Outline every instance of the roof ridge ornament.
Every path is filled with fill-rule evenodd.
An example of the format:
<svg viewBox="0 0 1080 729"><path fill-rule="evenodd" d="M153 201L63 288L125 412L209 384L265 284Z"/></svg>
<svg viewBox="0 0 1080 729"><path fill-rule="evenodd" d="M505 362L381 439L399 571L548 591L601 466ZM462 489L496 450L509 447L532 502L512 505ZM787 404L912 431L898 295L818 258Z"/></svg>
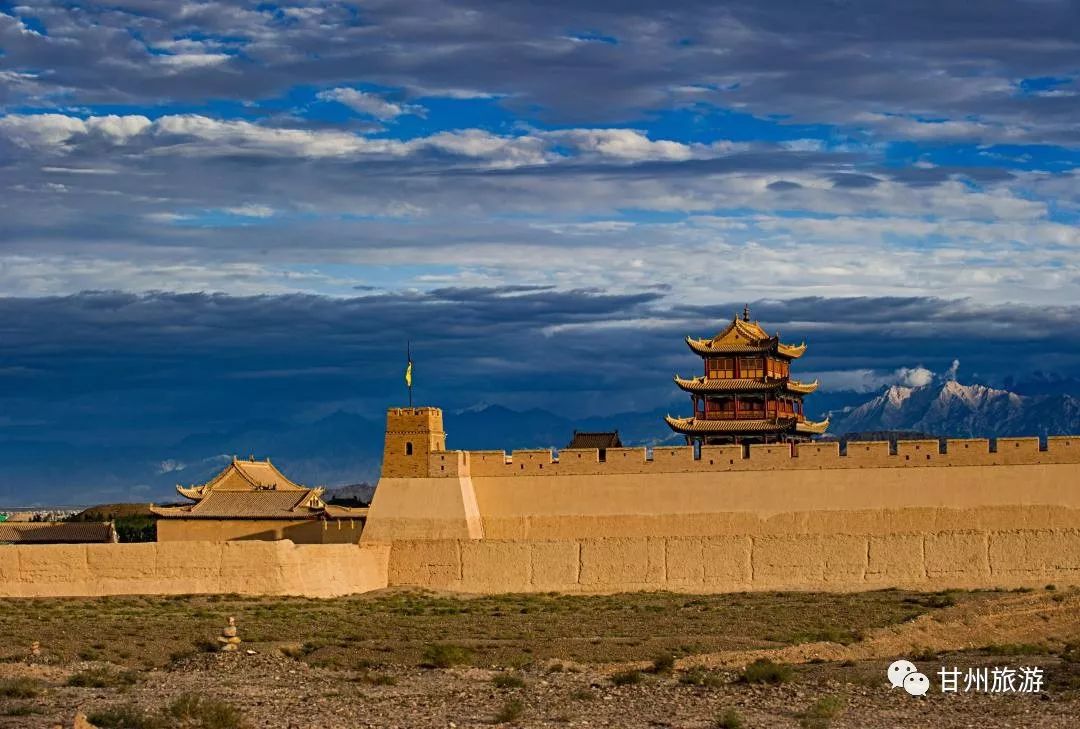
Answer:
<svg viewBox="0 0 1080 729"><path fill-rule="evenodd" d="M744 304L743 315L743 321L749 322L750 313L748 303Z"/></svg>

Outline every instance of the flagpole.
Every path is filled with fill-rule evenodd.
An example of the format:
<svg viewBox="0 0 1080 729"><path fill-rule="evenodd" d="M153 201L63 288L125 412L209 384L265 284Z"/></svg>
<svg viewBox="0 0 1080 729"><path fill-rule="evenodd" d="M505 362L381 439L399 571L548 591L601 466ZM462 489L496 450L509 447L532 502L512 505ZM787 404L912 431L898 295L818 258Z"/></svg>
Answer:
<svg viewBox="0 0 1080 729"><path fill-rule="evenodd" d="M411 378L412 371L411 348L411 340L407 340L407 365L409 376L407 379L407 387L408 391L409 407L413 407L412 376Z"/></svg>

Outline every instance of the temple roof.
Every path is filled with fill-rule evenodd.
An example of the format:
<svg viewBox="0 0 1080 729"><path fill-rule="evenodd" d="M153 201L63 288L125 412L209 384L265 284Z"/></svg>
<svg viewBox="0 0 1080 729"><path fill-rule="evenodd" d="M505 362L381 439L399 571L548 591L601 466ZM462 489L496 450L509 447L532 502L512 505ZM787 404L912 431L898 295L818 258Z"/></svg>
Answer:
<svg viewBox="0 0 1080 729"><path fill-rule="evenodd" d="M793 359L800 357L806 350L806 344L792 345L780 343L777 336L769 336L758 322L749 320L748 308L741 319L736 315L726 328L711 339L697 339L686 337L687 343L694 352L702 356L725 354L736 354L766 352L775 352L779 355Z"/></svg>
<svg viewBox="0 0 1080 729"><path fill-rule="evenodd" d="M0 527L0 543L9 544L64 544L87 543L112 543L117 541L117 535L113 523L109 522L1 522Z"/></svg>
<svg viewBox="0 0 1080 729"><path fill-rule="evenodd" d="M322 488L276 491L270 489L245 491L213 490L194 504L176 507L161 507L151 506L151 511L161 517L167 518L210 519L284 519L289 520L325 518L362 518L368 510L326 505L322 498Z"/></svg>
<svg viewBox="0 0 1080 729"><path fill-rule="evenodd" d="M829 425L829 418L822 421L805 421L797 423L796 428L796 432L806 434L818 435L824 433L827 429Z"/></svg>
<svg viewBox="0 0 1080 729"><path fill-rule="evenodd" d="M212 491L243 491L264 490L298 492L309 489L292 481L282 474L269 460L257 461L253 459L243 460L233 457L231 463L221 472L205 484L186 487L177 485L177 490L181 495L194 500L202 499Z"/></svg>
<svg viewBox="0 0 1080 729"><path fill-rule="evenodd" d="M609 432L588 432L575 430L571 441L566 449L616 448L623 447L617 430Z"/></svg>
<svg viewBox="0 0 1080 729"><path fill-rule="evenodd" d="M677 386L685 391L697 393L730 392L734 393L743 392L761 392L782 389L788 392L799 394L808 394L814 392L818 386L818 382L805 383L794 380L765 380L734 378L708 378L701 376L689 379L675 376L674 380Z"/></svg>
<svg viewBox="0 0 1080 729"><path fill-rule="evenodd" d="M796 422L796 418L762 419L700 420L691 417L681 418L674 418L670 416L665 416L665 421L674 431L685 434L699 434L756 432L781 432L790 431Z"/></svg>

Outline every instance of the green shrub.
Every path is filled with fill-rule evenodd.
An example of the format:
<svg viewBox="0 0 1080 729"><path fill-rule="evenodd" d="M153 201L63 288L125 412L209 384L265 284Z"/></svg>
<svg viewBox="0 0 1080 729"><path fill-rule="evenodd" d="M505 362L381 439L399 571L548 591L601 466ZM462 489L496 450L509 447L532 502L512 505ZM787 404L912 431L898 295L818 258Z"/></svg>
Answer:
<svg viewBox="0 0 1080 729"><path fill-rule="evenodd" d="M245 725L241 711L229 703L197 694L184 694L169 705L162 713L169 725L186 729L243 729Z"/></svg>
<svg viewBox="0 0 1080 729"><path fill-rule="evenodd" d="M468 662L472 656L472 651L464 647L451 644L433 644L426 647L424 651L421 666L425 668L447 668Z"/></svg>
<svg viewBox="0 0 1080 729"><path fill-rule="evenodd" d="M672 654L664 653L654 657L650 672L657 674L665 674L670 673L674 668L675 658Z"/></svg>
<svg viewBox="0 0 1080 729"><path fill-rule="evenodd" d="M506 672L495 675L492 679L492 684L499 688L521 688L525 686L525 681L523 677L515 673Z"/></svg>
<svg viewBox="0 0 1080 729"><path fill-rule="evenodd" d="M793 677L793 671L790 666L783 664L778 664L768 659L758 659L746 667L739 678L742 682L753 684L781 684L790 681Z"/></svg>
<svg viewBox="0 0 1080 729"><path fill-rule="evenodd" d="M92 725L101 729L168 729L166 722L158 715L152 714L132 705L123 705L91 712L87 718Z"/></svg>
<svg viewBox="0 0 1080 729"><path fill-rule="evenodd" d="M718 716L715 723L716 729L740 729L744 726L744 722L740 714L733 709L727 709Z"/></svg>
<svg viewBox="0 0 1080 729"><path fill-rule="evenodd" d="M96 667L74 673L67 681L67 685L75 687L104 688L130 686L137 682L138 674L133 671L118 671L114 669L101 667Z"/></svg>
<svg viewBox="0 0 1080 729"><path fill-rule="evenodd" d="M43 687L41 682L32 678L22 677L0 680L0 697L22 699L34 698L42 693Z"/></svg>
<svg viewBox="0 0 1080 729"><path fill-rule="evenodd" d="M573 690L570 695L570 699L577 701L587 701L596 699L596 694L591 689L585 688Z"/></svg>
<svg viewBox="0 0 1080 729"><path fill-rule="evenodd" d="M617 686L630 685L638 684L642 681L643 677L640 671L634 669L615 673L611 678L612 683Z"/></svg>
<svg viewBox="0 0 1080 729"><path fill-rule="evenodd" d="M524 703L519 699L514 698L509 700L503 705L494 718L494 722L499 723L505 723L515 721L520 718L524 712Z"/></svg>
<svg viewBox="0 0 1080 729"><path fill-rule="evenodd" d="M718 687L722 684L722 680L716 673L708 671L699 667L694 667L683 672L679 675L678 680L682 684L712 688Z"/></svg>
<svg viewBox="0 0 1080 729"><path fill-rule="evenodd" d="M42 713L41 709L30 704L13 704L0 709L0 716L7 716L12 717L27 716Z"/></svg>

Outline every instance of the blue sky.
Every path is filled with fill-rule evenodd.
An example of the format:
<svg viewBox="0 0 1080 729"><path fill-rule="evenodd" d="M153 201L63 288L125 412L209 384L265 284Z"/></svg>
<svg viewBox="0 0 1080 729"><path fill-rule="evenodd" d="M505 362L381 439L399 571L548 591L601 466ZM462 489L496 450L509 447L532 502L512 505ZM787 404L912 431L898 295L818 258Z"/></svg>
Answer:
<svg viewBox="0 0 1080 729"><path fill-rule="evenodd" d="M437 399L462 407L481 402L597 411L613 398L642 409L664 403L663 384L646 386L630 377L573 377L572 366L607 361L611 339L659 335L678 352L682 333L709 334L738 302L812 302L816 310L781 309L776 322L794 337L853 343L805 365L830 390L888 385L920 366L943 372L955 357L988 382L1042 370L1076 378L1080 179L1080 5L1063 1L827 4L798 2L684 2L659 11L651 3L316 2L286 4L128 0L94 3L0 1L0 297L20 321L0 343L0 386L9 429L39 421L35 438L58 432L62 412L82 412L103 439L118 437L108 426L145 402L116 374L132 366L164 402L203 402L191 388L215 386L153 376L154 346L123 333L148 328L182 349L185 335L215 338L187 324L207 302L232 301L233 326L268 338L247 340L251 356L309 327L288 314L292 296L309 296L360 318L349 339L326 337L311 346L347 348L360 381L397 371L382 360L405 340L432 336L426 320L390 318L386 302L451 299L467 310L482 307L524 338L547 342L543 361L487 350L492 323L456 328L446 347L426 350L443 367L463 352L480 352ZM1002 324L982 341L964 325L937 321L944 343L905 333L906 347L887 354L823 312L863 300L872 311L892 310L897 331L917 332L927 313L889 304L902 298L996 323L1019 310L1035 324ZM344 394L313 374L326 371L297 335L293 386L303 396L288 406L292 419L343 408L375 412L385 404L383 385ZM76 346L64 326L46 327L61 303L124 354ZM228 381L251 364L213 348L200 354L207 378ZM584 307L570 322L533 300L521 291ZM103 308L101 294L105 291L137 302ZM642 360L629 369L655 376L658 360ZM202 406L227 420L229 409L208 401ZM588 302L635 301L615 311ZM26 354L31 342L53 359Z"/></svg>

